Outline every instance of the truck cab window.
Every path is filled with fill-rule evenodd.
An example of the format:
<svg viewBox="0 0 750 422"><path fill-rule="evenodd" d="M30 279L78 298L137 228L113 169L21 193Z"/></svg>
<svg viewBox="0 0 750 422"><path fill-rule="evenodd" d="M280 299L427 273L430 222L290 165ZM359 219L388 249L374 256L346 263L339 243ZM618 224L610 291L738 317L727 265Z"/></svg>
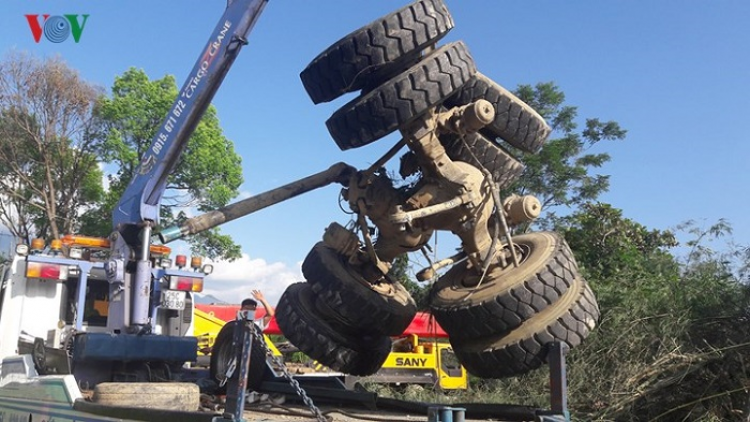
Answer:
<svg viewBox="0 0 750 422"><path fill-rule="evenodd" d="M105 327L107 323L109 305L108 294L108 284L106 280L99 280L89 278L88 281L85 304L83 311L83 319L84 325L100 327ZM78 277L72 277L66 282L67 292L67 305L64 319L66 323L71 325L75 323L76 310L78 294Z"/></svg>

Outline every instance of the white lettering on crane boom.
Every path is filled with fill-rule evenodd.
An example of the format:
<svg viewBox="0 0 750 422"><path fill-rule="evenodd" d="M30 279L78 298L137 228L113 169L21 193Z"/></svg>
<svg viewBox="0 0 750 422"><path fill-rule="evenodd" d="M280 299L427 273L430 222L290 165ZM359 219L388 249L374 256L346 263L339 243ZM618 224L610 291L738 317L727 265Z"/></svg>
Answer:
<svg viewBox="0 0 750 422"><path fill-rule="evenodd" d="M227 20L224 24L215 41L211 42L206 49L201 59L197 70L181 93L180 97L189 99L193 96L206 75L211 64L215 58L222 45L228 31L233 24ZM168 116L163 126L152 147L152 152L155 156L159 156L168 138L167 133L171 133L176 122L175 117L180 117L187 104L182 100L178 100L177 104L173 107L172 116ZM142 168L140 172L143 174L147 172Z"/></svg>

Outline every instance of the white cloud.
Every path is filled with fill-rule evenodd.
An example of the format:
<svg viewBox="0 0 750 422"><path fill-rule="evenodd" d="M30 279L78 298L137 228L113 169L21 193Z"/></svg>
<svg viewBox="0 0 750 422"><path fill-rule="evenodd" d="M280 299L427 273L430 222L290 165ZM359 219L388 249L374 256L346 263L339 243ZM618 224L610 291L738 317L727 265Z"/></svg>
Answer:
<svg viewBox="0 0 750 422"><path fill-rule="evenodd" d="M245 298L251 297L251 290L257 289L261 291L272 306L276 305L288 285L305 280L301 273L301 263L297 263L296 268L290 268L284 263L279 262L269 263L260 258L251 259L248 254L243 253L241 258L231 262L223 261L213 262L214 272L205 279L203 295L209 294L228 303L238 304Z"/></svg>
<svg viewBox="0 0 750 422"><path fill-rule="evenodd" d="M253 196L251 192L250 191L242 190L244 191L240 191L237 197L232 201L231 200L232 203L249 198L249 197Z"/></svg>
<svg viewBox="0 0 750 422"><path fill-rule="evenodd" d="M99 168L102 173L102 186L105 192L109 192L110 188L110 181L108 175L110 174L105 167L105 163L101 162L98 162L97 164Z"/></svg>

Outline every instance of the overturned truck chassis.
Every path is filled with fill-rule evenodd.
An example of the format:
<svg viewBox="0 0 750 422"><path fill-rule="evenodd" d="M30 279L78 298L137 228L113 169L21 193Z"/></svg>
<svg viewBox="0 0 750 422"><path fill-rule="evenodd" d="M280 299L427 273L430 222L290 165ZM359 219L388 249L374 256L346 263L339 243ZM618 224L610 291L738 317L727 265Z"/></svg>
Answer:
<svg viewBox="0 0 750 422"><path fill-rule="evenodd" d="M356 375L370 375L379 369L391 349L390 337L400 335L416 313L416 304L404 287L388 275L393 261L404 254L425 249L435 230L451 231L461 239L461 252L437 261L417 274L419 281L431 280L429 309L448 334L455 353L469 372L481 377L495 378L521 374L544 365L549 345L557 341L574 348L591 332L599 317L599 308L589 286L581 277L569 247L558 233L544 232L514 235L511 229L534 220L542 210L539 201L531 196L501 198L500 192L522 176L524 166L508 151L538 152L551 130L536 111L486 76L478 72L466 46L460 40L440 47L436 44L453 26L452 18L441 0L419 0L347 35L316 57L300 75L313 103L329 101L345 93L361 90L360 95L340 108L326 123L332 138L342 150L362 147L398 130L402 137L386 154L364 171L339 163L322 172L186 222L183 226L161 231L163 242L198 232L330 183L342 184L342 197L355 217L348 228L333 222L305 259L301 269L307 281L289 286L279 301L276 320L288 339L307 355L336 370ZM402 151L399 175L415 182L398 188L382 167Z"/></svg>

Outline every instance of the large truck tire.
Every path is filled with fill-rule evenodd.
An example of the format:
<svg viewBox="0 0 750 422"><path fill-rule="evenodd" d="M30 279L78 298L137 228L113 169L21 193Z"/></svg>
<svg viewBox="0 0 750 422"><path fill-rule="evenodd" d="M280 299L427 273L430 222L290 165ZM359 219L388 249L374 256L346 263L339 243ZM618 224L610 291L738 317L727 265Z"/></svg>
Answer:
<svg viewBox="0 0 750 422"><path fill-rule="evenodd" d="M328 305L330 309L341 317L342 322L347 326L355 327L358 332L379 335L400 336L416 315L417 308L415 302L407 290L397 281L384 282L375 286L365 280L357 270L347 262L347 258L338 253L323 242L318 242L307 255L302 265L302 272L317 297Z"/></svg>
<svg viewBox="0 0 750 422"><path fill-rule="evenodd" d="M454 25L451 15L442 0L420 0L372 22L341 39L317 56L300 74L303 85L314 104L331 101L345 93L362 89L369 85L373 87L406 69L418 60L421 52L427 47L435 43L448 33Z"/></svg>
<svg viewBox="0 0 750 422"><path fill-rule="evenodd" d="M276 320L285 337L301 351L311 358L337 371L359 376L370 375L378 371L391 351L391 339L383 335L377 336L355 335L346 327L328 317L316 308L316 299L309 283L302 282L290 285L280 299L276 311Z"/></svg>
<svg viewBox="0 0 750 422"><path fill-rule="evenodd" d="M467 83L453 96L445 101L446 106L459 106L468 104L479 99L484 99L488 101L494 106L496 115L491 123L479 131L488 138L494 140L499 137L513 146L525 152L536 153L542 146L552 130L540 115L532 108L513 94L483 74L477 72L471 81Z"/></svg>
<svg viewBox="0 0 750 422"><path fill-rule="evenodd" d="M600 314L595 298L588 284L579 277L557 302L531 318L510 333L466 341L450 340L457 357L467 371L481 378L500 378L520 375L541 367L546 361L548 349L547 345L553 342L561 342L572 348L578 345L587 337L598 321Z"/></svg>
<svg viewBox="0 0 750 422"><path fill-rule="evenodd" d="M198 411L200 403L200 392L197 384L189 383L166 383L134 382L116 383L100 383L95 386L92 397L92 402L103 405L128 407L149 408L156 408L164 410Z"/></svg>
<svg viewBox="0 0 750 422"><path fill-rule="evenodd" d="M474 61L463 42L454 42L439 48L405 71L346 104L334 113L326 122L329 132L340 149L344 150L363 146L373 142L408 124L458 91L476 72Z"/></svg>
<svg viewBox="0 0 750 422"><path fill-rule="evenodd" d="M462 161L481 169L486 169L491 175L498 189L505 189L521 176L525 166L496 144L479 133L473 133L462 136L451 134L440 134L440 140L449 158L454 161Z"/></svg>
<svg viewBox="0 0 750 422"><path fill-rule="evenodd" d="M212 349L209 368L210 378L218 383L224 379L230 362L237 355L237 350L232 347L235 326L241 322L234 320L226 323L222 328L217 336ZM251 344L251 356L247 376L247 381L246 385L249 390L258 390L263 381L267 369L266 358L266 352L259 338L253 337ZM218 395L226 393L226 383L215 391ZM238 366L236 370L240 370Z"/></svg>
<svg viewBox="0 0 750 422"><path fill-rule="evenodd" d="M470 339L502 334L521 326L523 322L543 311L560 298L579 275L577 266L570 248L559 234L552 232L538 232L513 237L513 241L519 254L520 264L517 268L511 264L505 268L498 267L488 272L480 283L481 275L465 261L455 265L432 286L429 298L431 311L442 328L454 339Z"/></svg>

